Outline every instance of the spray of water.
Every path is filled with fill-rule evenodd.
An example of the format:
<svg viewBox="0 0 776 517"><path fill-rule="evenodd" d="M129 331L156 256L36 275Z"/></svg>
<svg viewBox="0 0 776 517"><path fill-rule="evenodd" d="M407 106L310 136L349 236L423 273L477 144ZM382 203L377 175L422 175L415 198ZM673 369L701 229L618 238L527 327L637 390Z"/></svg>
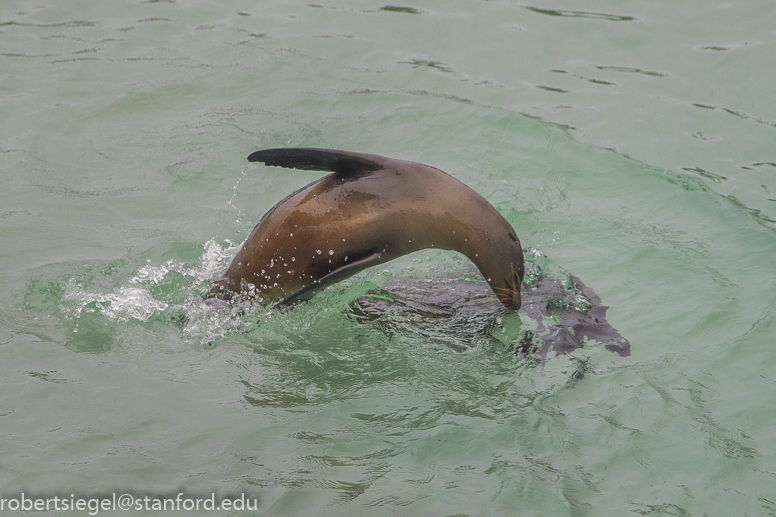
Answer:
<svg viewBox="0 0 776 517"><path fill-rule="evenodd" d="M212 307L205 304L202 296L209 288L213 280L235 254L239 246L227 241L222 245L211 239L204 246L204 250L196 264L189 264L173 259L161 264L153 264L149 258L146 264L138 268L125 284L114 288L108 292L85 287L74 278L70 279L65 289L62 300L63 309L71 317L78 319L83 312L97 312L112 320L122 322L134 320L145 322L151 319L169 319L181 325L183 334L194 342L207 343L222 337L231 330L242 325L241 319L246 307ZM166 285L166 289L159 288Z"/></svg>

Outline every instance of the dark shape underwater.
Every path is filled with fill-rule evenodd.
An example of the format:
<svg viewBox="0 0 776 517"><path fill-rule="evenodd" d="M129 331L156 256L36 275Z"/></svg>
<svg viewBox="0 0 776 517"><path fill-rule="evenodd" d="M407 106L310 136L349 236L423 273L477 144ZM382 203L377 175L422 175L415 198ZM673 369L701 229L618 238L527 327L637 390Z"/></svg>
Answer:
<svg viewBox="0 0 776 517"><path fill-rule="evenodd" d="M521 346L540 346L538 352L543 358L550 349L559 355L583 347L586 341L601 343L608 350L625 357L630 356L630 342L606 321L607 306L603 304L599 296L576 276L559 269L554 275L549 272L547 266L541 266L534 261L523 285L523 306L521 312L536 322L537 326L532 341L538 336L540 343L523 342Z"/></svg>
<svg viewBox="0 0 776 517"><path fill-rule="evenodd" d="M362 324L378 326L388 337L409 332L419 334L430 341L444 344L462 352L472 340L493 333L498 315L505 312L471 264L465 264L462 270L430 273L423 277L398 275L387 278L381 287L370 289L366 294L355 299L349 305L349 316ZM522 327L532 327L509 338L509 350L517 354L535 357L544 360L549 353L556 355L565 354L586 346L601 345L623 357L630 356L630 342L606 321L607 308L597 294L577 277L551 263L542 255L529 250L526 254L526 276L522 286L523 306L517 313L522 321Z"/></svg>

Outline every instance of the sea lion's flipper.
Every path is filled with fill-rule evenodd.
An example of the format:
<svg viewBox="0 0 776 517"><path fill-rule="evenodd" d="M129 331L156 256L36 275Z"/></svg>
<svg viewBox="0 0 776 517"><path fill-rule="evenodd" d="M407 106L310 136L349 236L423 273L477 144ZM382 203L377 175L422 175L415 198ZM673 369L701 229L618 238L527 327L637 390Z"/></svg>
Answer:
<svg viewBox="0 0 776 517"><path fill-rule="evenodd" d="M382 262L382 253L370 253L364 257L354 261L329 273L276 304L276 306L283 306L310 299L316 293L330 285L343 280L367 268Z"/></svg>
<svg viewBox="0 0 776 517"><path fill-rule="evenodd" d="M621 356L626 357L630 355L630 342L606 321L606 314L608 307L603 304L599 296L589 287L582 283L578 277L568 274L565 280L560 281L562 288L562 295L549 300L544 309L557 322L550 324L551 333L545 338L545 343L551 343L553 350L557 353L564 353L583 346L585 338L592 341L603 343L606 349L617 353ZM546 282L551 284L559 281L547 278Z"/></svg>
<svg viewBox="0 0 776 517"><path fill-rule="evenodd" d="M383 168L385 163L388 159L373 155L336 150L312 148L273 148L254 152L247 157L250 162L262 162L269 166L275 166L305 170L313 170L333 172L347 176L367 173Z"/></svg>

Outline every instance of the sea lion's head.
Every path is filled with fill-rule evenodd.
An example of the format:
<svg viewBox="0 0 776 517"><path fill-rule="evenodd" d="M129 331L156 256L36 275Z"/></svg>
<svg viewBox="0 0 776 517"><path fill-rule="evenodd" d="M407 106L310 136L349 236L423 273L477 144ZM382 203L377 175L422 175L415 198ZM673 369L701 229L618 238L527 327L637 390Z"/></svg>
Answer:
<svg viewBox="0 0 776 517"><path fill-rule="evenodd" d="M521 293L521 287L525 272L524 255L518 238L512 227L508 226L507 232L508 236L495 243L490 253L476 257L474 261L498 298L506 308L517 311L521 306L522 302Z"/></svg>

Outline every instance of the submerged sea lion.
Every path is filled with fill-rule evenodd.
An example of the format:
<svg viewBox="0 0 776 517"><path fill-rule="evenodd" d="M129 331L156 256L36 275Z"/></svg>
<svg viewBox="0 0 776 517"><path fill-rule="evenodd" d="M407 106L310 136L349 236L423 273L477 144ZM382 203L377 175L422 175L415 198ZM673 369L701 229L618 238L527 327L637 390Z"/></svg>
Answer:
<svg viewBox="0 0 776 517"><path fill-rule="evenodd" d="M234 259L222 279L217 280L209 295L227 300L236 294L288 303L309 298L318 290L367 268L422 249L435 248L459 251L475 264L503 305L515 311L521 307L521 285L525 268L522 248L513 228L488 201L452 176L431 166L373 155L336 150L307 148L279 148L253 152L247 160L280 167L333 172L288 196L265 214Z"/></svg>
<svg viewBox="0 0 776 517"><path fill-rule="evenodd" d="M522 305L519 316L521 331L504 334L501 320L496 314L499 304L490 294L484 282L475 281L476 271L473 266L453 260L444 266L431 266L435 282L419 282L419 275L430 274L421 266L407 272L403 277L393 276L382 279L379 286L373 286L349 304L347 315L361 324L381 332L390 341L394 335L405 335L408 330L406 322L412 321L412 332L420 334L429 341L445 345L457 351L463 351L479 341L510 342L507 350L542 362L552 353L559 355L597 344L624 357L630 355L630 343L606 319L607 308L596 293L576 276L558 266L536 250L525 252L525 276L522 286Z"/></svg>

